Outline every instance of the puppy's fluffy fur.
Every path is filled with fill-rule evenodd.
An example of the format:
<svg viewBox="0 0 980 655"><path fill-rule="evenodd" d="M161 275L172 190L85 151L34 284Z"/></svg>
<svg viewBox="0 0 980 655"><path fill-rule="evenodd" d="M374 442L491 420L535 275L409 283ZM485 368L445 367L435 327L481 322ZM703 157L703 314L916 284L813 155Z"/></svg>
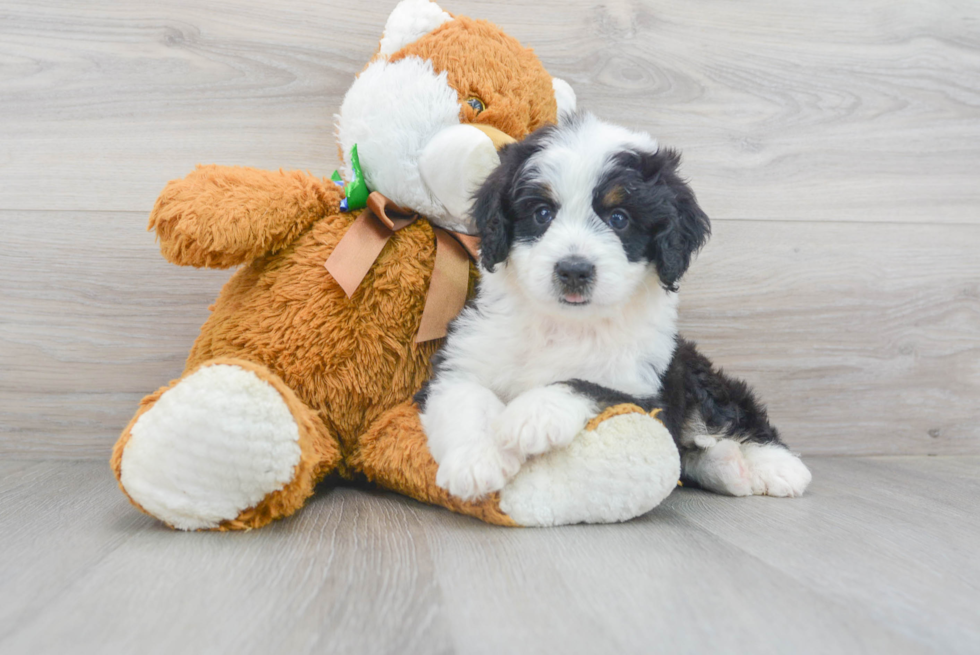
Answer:
<svg viewBox="0 0 980 655"><path fill-rule="evenodd" d="M465 500L502 488L526 458L566 444L604 407L623 402L663 408L667 424L681 452L683 477L703 487L731 495L799 496L810 482L810 471L782 444L763 407L744 383L725 376L676 332L678 282L710 234L710 223L689 187L677 176L678 154L659 147L652 137L581 115L558 127L548 127L501 151L501 164L477 193L474 211L480 230L482 276L476 298L452 324L446 342L435 358L433 378L417 397L430 449L439 465L436 483Z"/></svg>

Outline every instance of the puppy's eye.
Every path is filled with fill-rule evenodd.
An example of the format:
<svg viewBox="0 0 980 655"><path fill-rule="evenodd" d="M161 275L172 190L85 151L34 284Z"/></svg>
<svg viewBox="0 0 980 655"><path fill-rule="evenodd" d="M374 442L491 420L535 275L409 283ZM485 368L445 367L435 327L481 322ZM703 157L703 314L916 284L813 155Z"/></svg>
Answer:
<svg viewBox="0 0 980 655"><path fill-rule="evenodd" d="M550 206L542 204L536 207L533 213L534 221L539 225L546 225L552 221L554 217L553 211Z"/></svg>
<svg viewBox="0 0 980 655"><path fill-rule="evenodd" d="M629 223L629 216L623 210L615 210L609 215L608 222L611 227L616 230L621 230L626 228Z"/></svg>
<svg viewBox="0 0 980 655"><path fill-rule="evenodd" d="M469 97L465 102L478 114L485 110L485 106L483 101L476 97Z"/></svg>

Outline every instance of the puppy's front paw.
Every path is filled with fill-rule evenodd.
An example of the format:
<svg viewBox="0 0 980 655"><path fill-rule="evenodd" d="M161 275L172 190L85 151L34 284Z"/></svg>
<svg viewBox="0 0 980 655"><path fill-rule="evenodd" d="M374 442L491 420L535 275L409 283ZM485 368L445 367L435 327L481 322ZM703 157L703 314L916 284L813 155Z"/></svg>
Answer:
<svg viewBox="0 0 980 655"><path fill-rule="evenodd" d="M495 424L498 441L503 448L516 450L521 459L568 445L595 412L591 402L559 384L530 390L520 395L508 404Z"/></svg>
<svg viewBox="0 0 980 655"><path fill-rule="evenodd" d="M437 485L464 500L473 500L503 488L507 481L515 475L520 467L520 462L514 453L501 450L493 446L468 446L455 449L448 453L439 466L436 477Z"/></svg>

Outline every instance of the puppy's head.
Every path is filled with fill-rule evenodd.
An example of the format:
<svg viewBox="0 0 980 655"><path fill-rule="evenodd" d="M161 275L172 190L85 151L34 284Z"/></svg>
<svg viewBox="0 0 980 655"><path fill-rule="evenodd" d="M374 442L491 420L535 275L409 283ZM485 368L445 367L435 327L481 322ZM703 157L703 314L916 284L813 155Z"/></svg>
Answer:
<svg viewBox="0 0 980 655"><path fill-rule="evenodd" d="M675 151L660 148L650 136L599 121L591 115L581 115L564 124L541 129L523 141L501 150L501 164L476 194L474 212L482 238L481 255L483 268L492 273L503 263L503 274L513 278L524 293L543 308L563 308L580 313L586 308L598 309L625 303L652 278L668 291L676 291L679 280L710 234L710 223L691 190L676 173L680 157Z"/></svg>

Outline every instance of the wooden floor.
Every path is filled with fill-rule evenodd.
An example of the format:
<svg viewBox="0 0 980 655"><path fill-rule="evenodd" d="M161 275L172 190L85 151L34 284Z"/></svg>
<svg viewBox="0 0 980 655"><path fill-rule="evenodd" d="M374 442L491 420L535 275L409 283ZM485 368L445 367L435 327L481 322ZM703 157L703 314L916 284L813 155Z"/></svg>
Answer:
<svg viewBox="0 0 980 655"><path fill-rule="evenodd" d="M118 492L104 462L26 461L0 463L0 651L6 655L141 653L402 653L794 653L980 653L980 457L810 458L814 474L812 490L803 499L730 498L679 488L658 509L628 524L547 529L498 528L390 494L350 488L323 489L303 512L263 530L237 534L172 532L136 512Z"/></svg>

